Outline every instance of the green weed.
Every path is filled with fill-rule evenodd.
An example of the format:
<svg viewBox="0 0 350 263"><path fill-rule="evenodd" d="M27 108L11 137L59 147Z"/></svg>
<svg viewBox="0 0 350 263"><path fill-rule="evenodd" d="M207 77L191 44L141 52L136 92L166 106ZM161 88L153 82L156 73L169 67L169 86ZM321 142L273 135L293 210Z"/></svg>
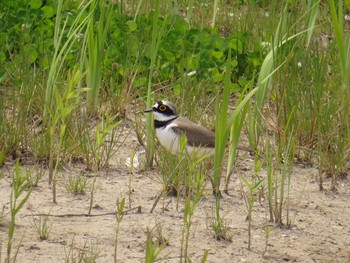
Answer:
<svg viewBox="0 0 350 263"><path fill-rule="evenodd" d="M12 186L10 196L10 212L11 216L10 225L8 231L8 236L7 249L6 254L5 263L9 263L12 262L11 254L12 252L12 243L15 231L16 225L16 217L18 213L23 207L29 198L32 191L31 186L32 185L31 176L33 169L25 172L22 171L19 164L19 160L17 158L16 164L14 170L11 174L11 182ZM16 256L15 255L14 260Z"/></svg>
<svg viewBox="0 0 350 263"><path fill-rule="evenodd" d="M120 227L120 225L123 219L125 206L125 198L122 198L121 201L117 200L116 220L115 236L114 249L114 261L115 263L118 262L117 258L118 246L118 242Z"/></svg>
<svg viewBox="0 0 350 263"><path fill-rule="evenodd" d="M167 156L159 160L161 169L161 175L160 180L163 186L163 196L177 196L177 209L180 201L181 203L181 198L188 197L197 199L203 194L203 188L206 184L207 171L205 169L205 160L207 156L197 156L196 152L189 155L186 150L187 138L183 135L180 140L180 153L174 157L168 153L161 154L165 149L160 149L160 156ZM195 204L199 201L197 200L194 204Z"/></svg>
<svg viewBox="0 0 350 263"><path fill-rule="evenodd" d="M259 170L261 169L262 163L258 159L255 163L255 165L254 172L252 176L252 180L250 181L243 176L241 178L244 184L248 189L248 193L246 197L245 195L245 200L247 208L248 231L248 250L251 250L251 234L252 214L255 201L255 196L257 191L264 181L264 179L259 179L258 174Z"/></svg>
<svg viewBox="0 0 350 263"><path fill-rule="evenodd" d="M116 128L122 123L119 119L118 115L113 116L106 114L101 121L96 124L90 124L87 122L91 121L91 118L84 114L77 121L77 135L79 142L79 147L84 157L85 163L89 170L97 171L103 168L107 168L109 164L110 159L118 150L121 145L122 141L120 141L120 134Z"/></svg>
<svg viewBox="0 0 350 263"><path fill-rule="evenodd" d="M74 195L83 194L83 196L86 192L89 184L89 181L87 177L83 175L70 175L69 174L68 179L66 186L67 191L74 194Z"/></svg>
<svg viewBox="0 0 350 263"><path fill-rule="evenodd" d="M46 216L40 216L39 219L33 218L33 226L38 234L40 239L42 240L46 240L50 237L49 236L52 226L53 223L49 224L49 215L44 215Z"/></svg>
<svg viewBox="0 0 350 263"><path fill-rule="evenodd" d="M113 5L111 2L107 2L99 0L91 1L90 6L89 12L92 14L89 20L87 27L87 58L86 56L87 64L87 73L86 78L88 90L87 91L87 104L89 112L92 113L97 111L99 104L100 90L102 82L102 69L103 55L105 47L106 40L110 26L112 18L113 12Z"/></svg>
<svg viewBox="0 0 350 263"><path fill-rule="evenodd" d="M164 20L162 26L159 28L158 24L159 20L159 13L160 1L156 0L154 3L154 10L152 24L151 40L149 54L150 61L149 68L148 78L147 93L147 100L146 104L147 108L150 108L153 101L152 91L152 82L156 60L157 55L159 50L159 46L162 38L165 33L166 20ZM153 119L151 114L147 114L146 119L146 137L147 141L146 156L148 166L152 166L154 150L154 138L153 131L152 127Z"/></svg>
<svg viewBox="0 0 350 263"><path fill-rule="evenodd" d="M147 228L146 235L146 249L145 262L148 263L152 263L158 260L158 258L160 254L167 244L168 243L157 243L161 241L159 239L158 242L154 242L153 238L153 234L154 228L150 230L151 229Z"/></svg>
<svg viewBox="0 0 350 263"><path fill-rule="evenodd" d="M77 88L77 85L81 77L80 72L77 70L72 73L68 74L67 85L62 95L59 90L55 89L55 103L56 107L54 113L50 113L53 119L51 121L49 126L50 142L49 172L49 185L52 181L53 202L56 203L56 186L58 166L62 156L67 148L63 147L68 138L67 126L73 112L76 108L78 104L79 100L79 96L83 89L81 88ZM55 139L58 132L58 140L56 143Z"/></svg>
<svg viewBox="0 0 350 263"><path fill-rule="evenodd" d="M74 237L73 235L71 243L69 244L69 248L67 252L66 248L64 248L65 254L65 262L68 263L82 262L87 263L95 263L97 262L101 252L101 250L98 245L98 244L91 241L90 245L86 244L88 243L86 240L82 246L77 246L75 243Z"/></svg>
<svg viewBox="0 0 350 263"><path fill-rule="evenodd" d="M222 217L220 209L222 209L220 199L216 197L216 203L214 208L212 208L211 214L206 216L206 220L207 228L211 230L214 234L214 238L217 240L224 241L231 241L231 238L229 234L229 227L227 219L223 216Z"/></svg>

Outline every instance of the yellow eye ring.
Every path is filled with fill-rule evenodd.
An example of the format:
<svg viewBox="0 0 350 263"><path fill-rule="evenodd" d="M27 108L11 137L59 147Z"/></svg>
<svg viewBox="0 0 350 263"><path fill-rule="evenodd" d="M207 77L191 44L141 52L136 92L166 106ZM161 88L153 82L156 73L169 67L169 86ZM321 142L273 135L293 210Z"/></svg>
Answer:
<svg viewBox="0 0 350 263"><path fill-rule="evenodd" d="M168 107L164 105L160 105L159 108L160 111L165 111L167 108Z"/></svg>

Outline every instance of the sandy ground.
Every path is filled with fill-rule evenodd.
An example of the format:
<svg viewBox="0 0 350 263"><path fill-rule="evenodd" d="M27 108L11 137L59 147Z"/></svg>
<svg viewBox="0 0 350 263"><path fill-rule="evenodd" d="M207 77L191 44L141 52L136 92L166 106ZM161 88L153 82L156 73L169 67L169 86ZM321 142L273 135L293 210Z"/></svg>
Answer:
<svg viewBox="0 0 350 263"><path fill-rule="evenodd" d="M231 179L229 195L224 194L222 201L222 213L229 228L228 233L232 241L217 240L213 236L213 231L207 226L216 200L209 194L204 196L196 208L190 233L188 253L192 262L200 262L206 249L209 251L207 262L350 262L350 183L346 178L339 181L339 194L329 191L330 179L325 179L325 192L320 192L316 181L317 169L295 165L290 198L290 218L292 222L292 228L280 228L268 221L267 201L263 200L255 204L252 223L252 250L247 249L248 236L247 209L242 193L242 184L237 175L243 174L247 176L251 171L253 160L245 154L239 160L235 174ZM47 181L47 172L33 191L29 199L18 215L15 230L14 249L19 248L17 262L73 262L72 258L80 253L88 255L98 254L97 262L113 262L116 222L114 214L117 200L125 197L128 208L130 170L125 164L127 159L131 154L131 149L139 147L135 137L132 133L128 139L128 147L122 146L109 170L98 173L91 217L86 216L89 207L90 193L83 195L74 195L66 190L67 179L70 175L85 173L77 168L67 168L59 173L57 204L52 204L52 193ZM160 171L156 168L150 171L135 171L132 175L131 207L141 207L141 213L133 210L124 215L120 227L117 254L117 262L145 262L146 231L157 226L162 229L162 236L170 241L158 257L159 262L180 262L181 240L181 231L183 224L183 199L176 210L176 198L168 197L160 201L153 213L149 212L162 187L158 179ZM10 162L0 169L4 175L0 182L0 206L2 213L0 232L0 241L2 245L0 263L6 258L7 236L10 217L10 181L9 170L13 169ZM51 229L47 240L41 240L34 226L34 221L40 218L39 214L50 214L49 221ZM271 232L268 240L263 229L267 224ZM167 209L163 210L163 204Z"/></svg>

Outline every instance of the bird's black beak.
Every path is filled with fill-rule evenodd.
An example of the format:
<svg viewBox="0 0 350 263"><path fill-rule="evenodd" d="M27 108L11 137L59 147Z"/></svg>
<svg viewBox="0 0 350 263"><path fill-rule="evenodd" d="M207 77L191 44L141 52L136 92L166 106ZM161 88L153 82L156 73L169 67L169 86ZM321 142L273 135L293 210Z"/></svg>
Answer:
<svg viewBox="0 0 350 263"><path fill-rule="evenodd" d="M152 108L145 110L144 113L148 113L153 112L153 108Z"/></svg>

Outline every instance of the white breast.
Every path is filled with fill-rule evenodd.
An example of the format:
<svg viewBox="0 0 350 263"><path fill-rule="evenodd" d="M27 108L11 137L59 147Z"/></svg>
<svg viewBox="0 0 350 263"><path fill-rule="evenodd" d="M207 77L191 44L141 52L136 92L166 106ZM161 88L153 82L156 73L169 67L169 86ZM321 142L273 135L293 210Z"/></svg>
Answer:
<svg viewBox="0 0 350 263"><path fill-rule="evenodd" d="M177 125L175 123L171 123L167 125L168 126L157 128L156 131L156 135L158 139L162 146L166 148L167 151L174 155L178 154L180 151L180 139L178 135L172 130L172 127L176 127ZM209 155L207 156L214 154L215 149L204 147L198 148L187 145L186 148L187 152L191 155L195 155L198 157L200 157L204 155Z"/></svg>
<svg viewBox="0 0 350 263"><path fill-rule="evenodd" d="M171 123L163 127L157 128L156 131L156 135L158 139L162 146L166 148L170 153L175 155L175 154L179 153L180 149L180 141L178 136L171 128L176 126L176 124L172 123Z"/></svg>

